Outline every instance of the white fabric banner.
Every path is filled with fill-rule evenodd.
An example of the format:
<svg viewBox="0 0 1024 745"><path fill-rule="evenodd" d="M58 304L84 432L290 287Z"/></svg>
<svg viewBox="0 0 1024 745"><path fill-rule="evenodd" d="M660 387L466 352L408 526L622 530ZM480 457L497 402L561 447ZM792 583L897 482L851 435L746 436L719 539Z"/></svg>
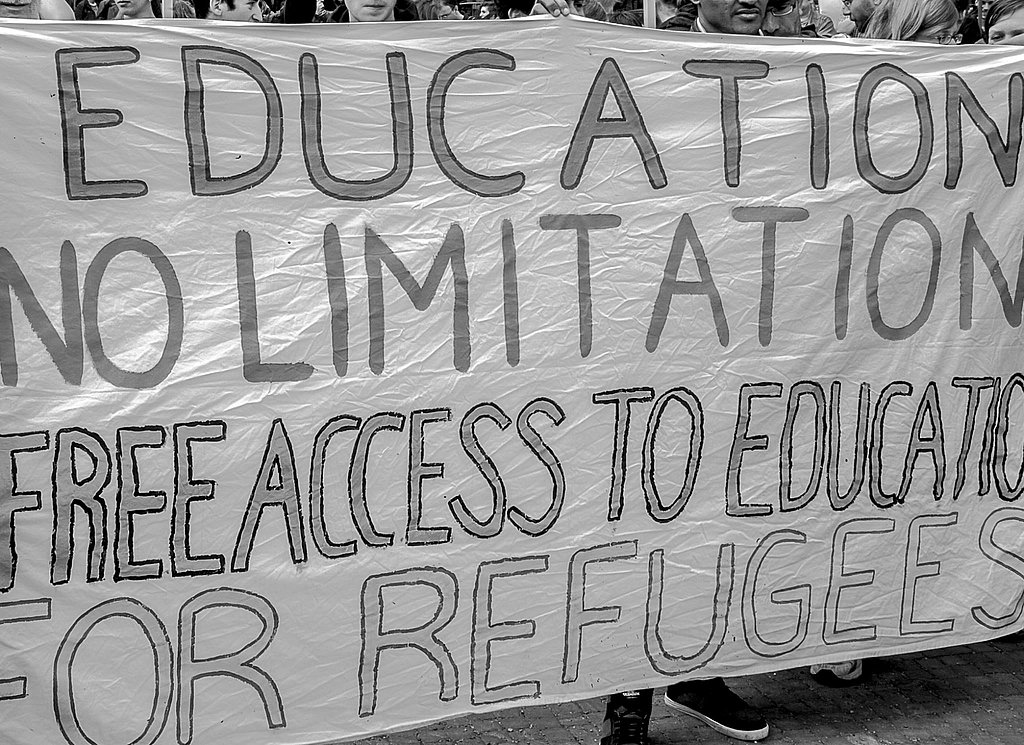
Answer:
<svg viewBox="0 0 1024 745"><path fill-rule="evenodd" d="M359 737L479 710L588 697L684 677L725 676L967 643L1020 629L1024 603L1021 322L1024 287L1020 174L1024 50L703 36L537 18L525 22L324 26L9 23L0 25L0 383L0 709L4 741L16 745L301 744Z"/></svg>

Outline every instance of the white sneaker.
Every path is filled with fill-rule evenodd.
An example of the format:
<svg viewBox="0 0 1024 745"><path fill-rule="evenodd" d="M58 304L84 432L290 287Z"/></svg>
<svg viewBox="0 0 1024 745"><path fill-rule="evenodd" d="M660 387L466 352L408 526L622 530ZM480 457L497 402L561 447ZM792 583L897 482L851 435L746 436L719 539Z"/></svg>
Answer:
<svg viewBox="0 0 1024 745"><path fill-rule="evenodd" d="M855 684L860 681L864 674L863 659L857 659L842 662L811 665L809 669L811 675L822 684L830 686L843 686Z"/></svg>

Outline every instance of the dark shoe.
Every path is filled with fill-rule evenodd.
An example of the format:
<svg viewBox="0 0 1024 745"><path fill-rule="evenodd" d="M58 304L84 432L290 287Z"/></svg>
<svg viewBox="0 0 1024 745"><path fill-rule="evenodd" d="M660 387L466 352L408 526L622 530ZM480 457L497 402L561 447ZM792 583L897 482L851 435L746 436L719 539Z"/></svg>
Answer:
<svg viewBox="0 0 1024 745"><path fill-rule="evenodd" d="M609 695L601 733L600 745L648 745L648 727L651 714L653 698L653 690L639 690Z"/></svg>
<svg viewBox="0 0 1024 745"><path fill-rule="evenodd" d="M688 681L670 685L665 694L665 702L667 706L703 722L720 733L737 740L753 741L765 738L769 735L769 725L759 713L728 688L720 677L708 680Z"/></svg>
<svg viewBox="0 0 1024 745"><path fill-rule="evenodd" d="M843 662L812 665L809 670L813 678L821 684L831 687L845 687L858 684L865 678L865 667L862 659L857 659Z"/></svg>

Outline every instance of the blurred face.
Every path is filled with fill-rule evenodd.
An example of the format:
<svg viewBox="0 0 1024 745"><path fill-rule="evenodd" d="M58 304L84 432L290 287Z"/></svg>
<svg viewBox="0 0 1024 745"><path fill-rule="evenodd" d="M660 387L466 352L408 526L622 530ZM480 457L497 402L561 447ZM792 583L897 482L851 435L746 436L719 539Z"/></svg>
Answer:
<svg viewBox="0 0 1024 745"><path fill-rule="evenodd" d="M1024 7L1011 14L1005 15L992 25L988 33L988 43L1003 45L1017 45L1024 46Z"/></svg>
<svg viewBox="0 0 1024 745"><path fill-rule="evenodd" d="M464 17L454 5L442 2L438 6L438 17L442 20L462 20Z"/></svg>
<svg viewBox="0 0 1024 745"><path fill-rule="evenodd" d="M710 33L737 34L757 34L764 20L766 0L695 0L698 6L698 17L703 27Z"/></svg>
<svg viewBox="0 0 1024 745"><path fill-rule="evenodd" d="M394 21L394 14L395 0L345 0L345 4L349 11L350 21L356 22Z"/></svg>
<svg viewBox="0 0 1024 745"><path fill-rule="evenodd" d="M858 31L863 31L874 12L875 6L873 0L844 0L844 15L848 16L855 25Z"/></svg>
<svg viewBox="0 0 1024 745"><path fill-rule="evenodd" d="M0 18L29 19L40 19L39 4L39 0L0 0Z"/></svg>
<svg viewBox="0 0 1024 745"><path fill-rule="evenodd" d="M791 37L801 36L801 18L797 0L768 0L762 28L763 33L770 36Z"/></svg>

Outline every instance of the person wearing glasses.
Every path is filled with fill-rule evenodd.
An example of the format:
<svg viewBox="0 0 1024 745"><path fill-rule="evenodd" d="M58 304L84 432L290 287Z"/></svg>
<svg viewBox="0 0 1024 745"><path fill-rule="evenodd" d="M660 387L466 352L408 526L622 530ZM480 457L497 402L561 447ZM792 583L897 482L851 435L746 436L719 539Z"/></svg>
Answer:
<svg viewBox="0 0 1024 745"><path fill-rule="evenodd" d="M784 37L794 37L801 36L801 18L798 8L799 4L798 0L768 0L761 30L764 35Z"/></svg>
<svg viewBox="0 0 1024 745"><path fill-rule="evenodd" d="M883 0L872 15L863 35L868 38L948 44L958 44L961 38L958 32L960 17L953 0Z"/></svg>

